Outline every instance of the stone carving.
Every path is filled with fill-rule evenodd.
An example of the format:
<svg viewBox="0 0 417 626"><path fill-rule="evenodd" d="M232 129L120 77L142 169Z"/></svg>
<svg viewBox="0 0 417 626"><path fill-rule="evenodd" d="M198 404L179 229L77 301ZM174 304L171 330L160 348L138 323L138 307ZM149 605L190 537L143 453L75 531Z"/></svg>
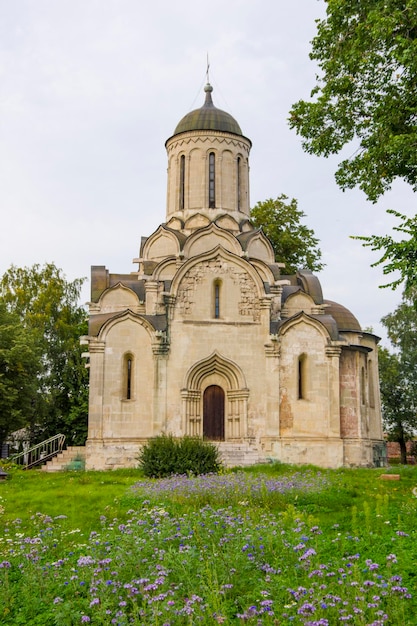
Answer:
<svg viewBox="0 0 417 626"><path fill-rule="evenodd" d="M247 317L251 317L253 321L259 321L260 317L260 304L255 283L248 273L239 267L228 262L219 255L215 258L204 261L194 266L186 273L181 282L177 296L177 300L181 314L187 316L192 314L195 301L195 296L196 288L208 275L212 278L218 276L224 280L226 276L231 278L234 284L239 286L240 290L240 299L237 303L239 315Z"/></svg>

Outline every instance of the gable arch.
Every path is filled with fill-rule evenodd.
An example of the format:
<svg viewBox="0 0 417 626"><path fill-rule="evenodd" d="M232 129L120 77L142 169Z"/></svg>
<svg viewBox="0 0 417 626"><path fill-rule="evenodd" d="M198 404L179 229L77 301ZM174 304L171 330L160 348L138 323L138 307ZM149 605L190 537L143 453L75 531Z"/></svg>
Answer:
<svg viewBox="0 0 417 626"><path fill-rule="evenodd" d="M305 324L303 325L309 326L315 329L321 336L324 342L330 342L332 338L327 327L316 318L311 317L302 311L296 315L287 320L280 326L278 334L281 337L285 336L289 331L293 330L296 326Z"/></svg>
<svg viewBox="0 0 417 626"><path fill-rule="evenodd" d="M182 220L177 216L173 217L172 217L167 221L166 226L171 229L173 230L177 230L178 231L184 228L184 221Z"/></svg>
<svg viewBox="0 0 417 626"><path fill-rule="evenodd" d="M208 226L192 234L187 240L184 246L184 255L188 258L204 253L220 245L227 250L240 256L241 250L240 245L234 236L234 235L223 229L218 227L215 223L210 223Z"/></svg>
<svg viewBox="0 0 417 626"><path fill-rule="evenodd" d="M223 214L218 216L215 220L215 224L222 229L227 230L235 234L240 233L240 225L233 216L227 214Z"/></svg>
<svg viewBox="0 0 417 626"><path fill-rule="evenodd" d="M188 260L178 270L172 281L170 288L170 294L173 298L175 305L173 312L176 319L185 319L197 321L205 321L216 317L214 312L215 286L221 284L221 302L220 306L221 314L220 319L224 322L262 323L262 303L265 296L265 288L261 277L248 261L229 252L218 246L217 248L199 256Z"/></svg>
<svg viewBox="0 0 417 626"><path fill-rule="evenodd" d="M291 317L299 312L303 311L307 314L311 314L313 310L317 310L317 306L311 296L300 289L302 288L298 288L286 298L283 304L283 310L282 315L285 317Z"/></svg>
<svg viewBox="0 0 417 626"><path fill-rule="evenodd" d="M240 367L232 361L224 357L215 350L209 357L194 364L189 370L186 375L184 383L184 388L195 391L201 389L205 380L214 373L223 378L226 384L228 390L246 389L246 384L244 375Z"/></svg>
<svg viewBox="0 0 417 626"><path fill-rule="evenodd" d="M250 264L254 267L261 277L261 278L264 283L268 283L271 285L275 285L276 279L272 271L270 266L264 262L257 259L250 259Z"/></svg>
<svg viewBox="0 0 417 626"><path fill-rule="evenodd" d="M172 278L177 270L177 258L171 256L166 259L158 264L155 268L152 275L152 279L156 281L172 280Z"/></svg>
<svg viewBox="0 0 417 626"><path fill-rule="evenodd" d="M195 257L188 259L179 269L172 282L171 289L171 295L176 295L182 280L189 271L199 264L205 263L213 259L219 259L234 265L242 271L247 273L251 278L255 284L257 292L257 297L261 298L264 294L264 287L262 279L254 267L247 261L243 258L232 253L225 249L219 244L217 247Z"/></svg>
<svg viewBox="0 0 417 626"><path fill-rule="evenodd" d="M206 228L211 223L209 218L201 212L197 211L190 216L184 223L184 229L194 231L200 229Z"/></svg>
<svg viewBox="0 0 417 626"><path fill-rule="evenodd" d="M246 251L249 257L256 259L262 260L266 263L275 263L275 256L273 248L271 243L264 233L261 231L256 231L253 235L249 240L247 244Z"/></svg>
<svg viewBox="0 0 417 626"><path fill-rule="evenodd" d="M167 228L164 225L160 225L158 229L151 235L147 239L143 247L142 254L143 259L159 261L167 257L179 254L181 246L178 233Z"/></svg>
<svg viewBox="0 0 417 626"><path fill-rule="evenodd" d="M150 342L154 339L156 330L148 320L128 309L112 317L103 323L98 334L98 340L105 342L110 332L119 324L129 321L143 328L149 337Z"/></svg>
<svg viewBox="0 0 417 626"><path fill-rule="evenodd" d="M137 294L132 290L120 282L108 288L102 293L99 299L98 304L100 308L100 312L104 313L112 311L120 311L128 308L133 309L140 304Z"/></svg>

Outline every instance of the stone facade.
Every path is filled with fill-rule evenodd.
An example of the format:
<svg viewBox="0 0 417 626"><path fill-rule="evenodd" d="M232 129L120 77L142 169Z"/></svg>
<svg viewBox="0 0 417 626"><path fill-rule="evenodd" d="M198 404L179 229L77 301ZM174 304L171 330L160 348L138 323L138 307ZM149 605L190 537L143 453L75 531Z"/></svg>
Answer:
<svg viewBox="0 0 417 626"><path fill-rule="evenodd" d="M319 281L308 269L286 276L284 265L276 262L270 241L250 223L249 186L249 153L251 144L232 117L212 105L211 87L207 84L205 105L183 117L166 145L168 157L167 221L141 242L137 272L125 275L109 273L105 266L92 266L89 335L82 340L88 345L90 376L89 426L85 467L97 469L136 466L139 449L147 439L160 433L187 434L217 441L221 450L236 451L249 461L273 459L293 463L313 463L324 467L370 466L384 459L378 379L377 337L362 330L357 320L345 307L324 299Z"/></svg>

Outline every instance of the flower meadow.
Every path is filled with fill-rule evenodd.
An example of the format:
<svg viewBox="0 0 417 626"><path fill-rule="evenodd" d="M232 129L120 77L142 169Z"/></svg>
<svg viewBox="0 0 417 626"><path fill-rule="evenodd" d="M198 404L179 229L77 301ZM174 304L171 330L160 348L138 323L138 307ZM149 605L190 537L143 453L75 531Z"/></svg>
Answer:
<svg viewBox="0 0 417 626"><path fill-rule="evenodd" d="M69 526L65 513L52 517L42 513L34 514L27 524L16 518L3 525L0 541L0 623L17 625L134 624L154 624L160 626L191 624L259 624L321 626L340 624L365 625L416 625L417 619L415 501L410 499L392 507L389 496L378 494L359 508L351 506L347 514L348 522L340 526L322 516L320 524L307 507L296 507L299 500L333 497L337 487L328 476L301 470L287 477L241 472L192 478L178 476L161 480L140 480L126 491L125 497L131 508L119 519L97 510L97 528L89 533ZM7 508L7 499L2 499L0 518Z"/></svg>

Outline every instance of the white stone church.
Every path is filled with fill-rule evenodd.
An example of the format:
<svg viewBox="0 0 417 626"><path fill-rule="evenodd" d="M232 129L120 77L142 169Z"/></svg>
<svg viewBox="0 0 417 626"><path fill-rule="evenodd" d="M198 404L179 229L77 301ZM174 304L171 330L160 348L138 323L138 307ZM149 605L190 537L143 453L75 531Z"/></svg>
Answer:
<svg viewBox="0 0 417 626"><path fill-rule="evenodd" d="M179 436L188 434L216 442L227 464L247 464L270 459L299 464L310 463L325 467L370 466L383 462L383 443L378 376L377 337L361 330L359 322L346 307L323 298L320 282L310 271L301 269L295 275L286 275L284 264L276 262L270 240L250 223L249 158L251 143L232 116L213 105L211 85L206 84L204 105L184 116L166 143L168 162L166 222L141 241L137 271L130 274L112 274L103 266L92 266L88 349L90 372L89 423L86 450L86 469L101 469L136 466L139 448L151 437L164 432Z"/></svg>

